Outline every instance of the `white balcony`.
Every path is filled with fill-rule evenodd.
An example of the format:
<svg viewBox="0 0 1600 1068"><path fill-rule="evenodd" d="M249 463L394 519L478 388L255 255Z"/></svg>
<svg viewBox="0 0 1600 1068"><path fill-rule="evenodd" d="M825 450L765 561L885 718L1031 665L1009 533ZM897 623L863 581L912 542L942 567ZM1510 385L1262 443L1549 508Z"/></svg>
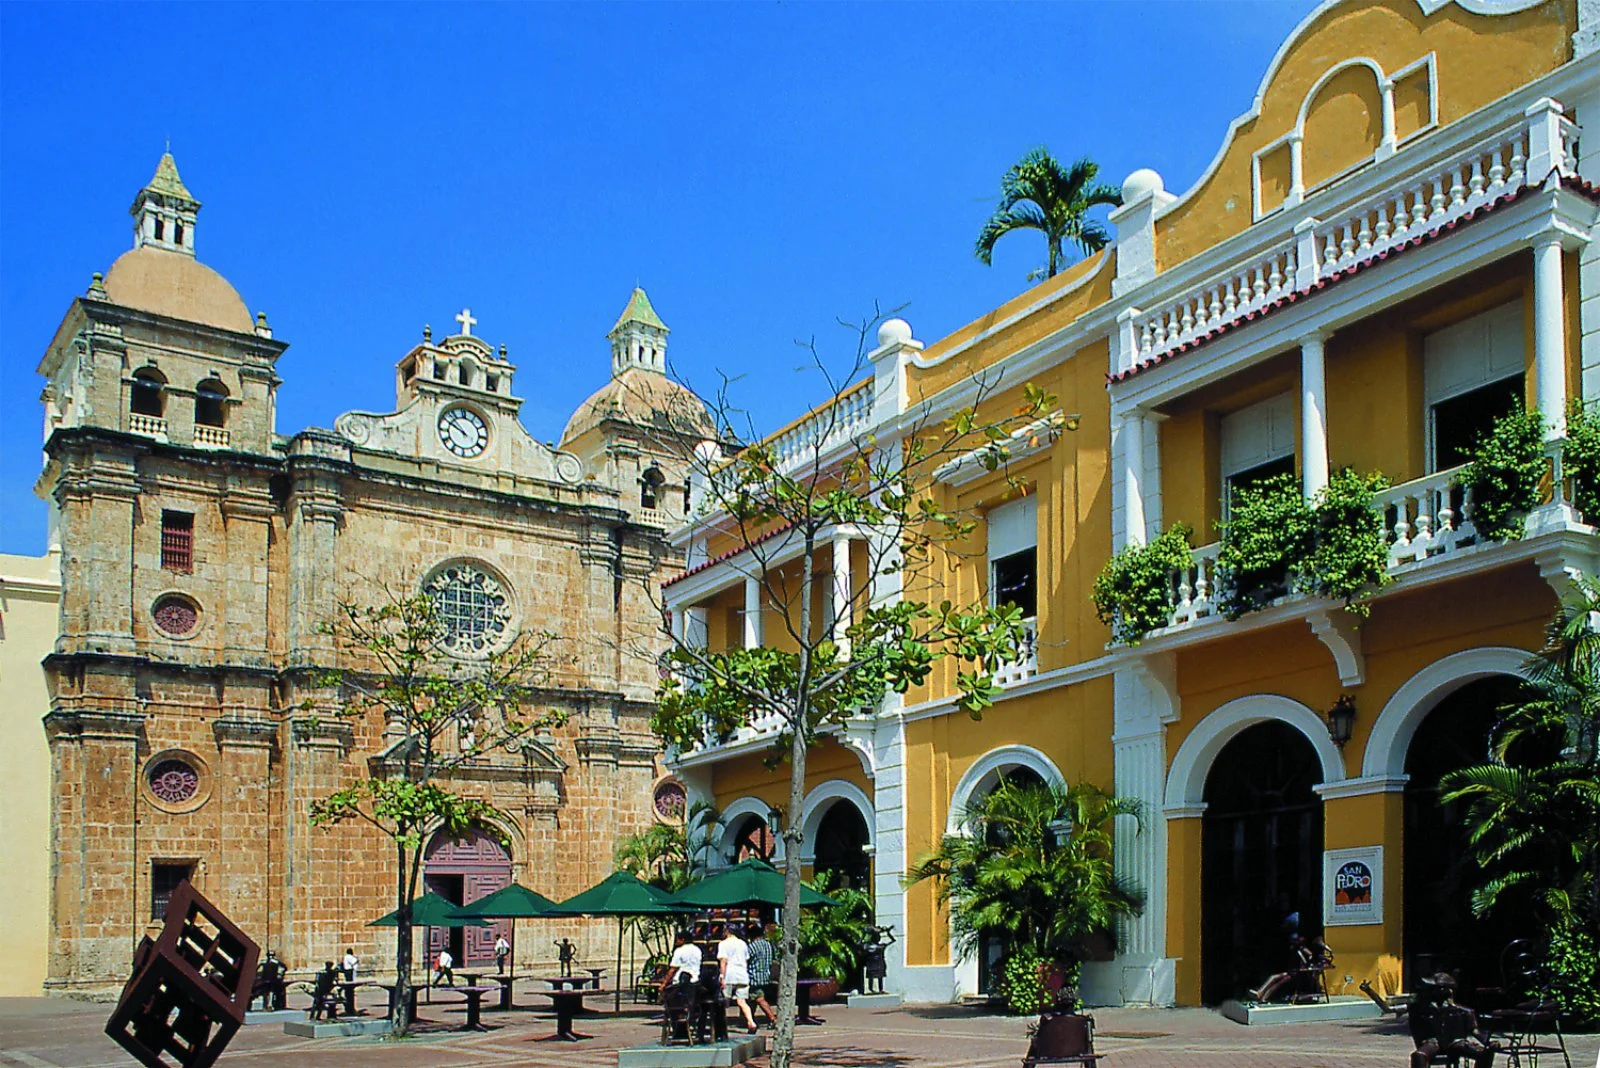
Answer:
<svg viewBox="0 0 1600 1068"><path fill-rule="evenodd" d="M163 441L167 441L167 422L163 417L146 415L135 413L129 413L129 432L155 438Z"/></svg>
<svg viewBox="0 0 1600 1068"><path fill-rule="evenodd" d="M1034 677L1038 673L1037 650L1038 642L1037 619L1031 617L1023 620L1024 636L1019 657L1015 660L1003 664L995 671L995 685L1004 688L1018 684Z"/></svg>
<svg viewBox="0 0 1600 1068"><path fill-rule="evenodd" d="M196 448L204 448L225 449L229 447L230 439L230 432L225 428L196 424L194 428L193 443Z"/></svg>
<svg viewBox="0 0 1600 1068"><path fill-rule="evenodd" d="M1572 524L1567 516L1565 486L1561 500L1530 515L1527 534L1522 541L1507 544L1481 540L1472 522L1472 492L1464 482L1466 467L1460 466L1392 487L1373 496L1373 521L1381 525L1388 542L1389 576L1414 582L1440 580L1455 576L1461 568L1499 566L1512 560L1539 555L1538 539L1550 533L1592 535L1592 527ZM1146 640L1178 634L1220 614L1217 603L1217 566L1221 545L1215 542L1193 550L1191 567L1171 573L1169 589L1172 623L1151 633ZM1310 596L1290 592L1279 603L1310 600ZM1559 513L1553 524L1540 517ZM1490 554L1480 562L1473 558L1480 553Z"/></svg>

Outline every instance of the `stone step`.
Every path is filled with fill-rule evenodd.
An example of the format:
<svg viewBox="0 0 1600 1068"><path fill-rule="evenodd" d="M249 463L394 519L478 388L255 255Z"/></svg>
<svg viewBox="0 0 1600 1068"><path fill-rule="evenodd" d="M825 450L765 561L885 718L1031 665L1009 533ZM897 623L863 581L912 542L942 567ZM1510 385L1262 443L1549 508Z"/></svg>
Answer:
<svg viewBox="0 0 1600 1068"><path fill-rule="evenodd" d="M732 1037L727 1041L694 1046L650 1044L618 1049L618 1068L732 1068L766 1053L766 1035Z"/></svg>
<svg viewBox="0 0 1600 1068"><path fill-rule="evenodd" d="M1226 1018L1248 1026L1255 1026L1362 1019L1376 1019L1383 1015L1378 1006L1365 997L1335 995L1325 1003L1283 1004L1261 1004L1230 999L1222 1004L1219 1011Z"/></svg>
<svg viewBox="0 0 1600 1068"><path fill-rule="evenodd" d="M389 1019L380 1018L321 1020L303 1020L287 1022L283 1025L284 1032L289 1035L308 1038L324 1038L384 1034L390 1032L391 1026Z"/></svg>

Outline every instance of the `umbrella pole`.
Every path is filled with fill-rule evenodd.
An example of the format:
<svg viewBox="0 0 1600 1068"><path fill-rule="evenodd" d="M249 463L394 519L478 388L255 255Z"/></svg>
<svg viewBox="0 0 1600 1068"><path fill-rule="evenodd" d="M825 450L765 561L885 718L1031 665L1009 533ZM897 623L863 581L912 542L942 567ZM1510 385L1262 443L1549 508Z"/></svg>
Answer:
<svg viewBox="0 0 1600 1068"><path fill-rule="evenodd" d="M624 917L618 916L618 936L615 981L616 985L614 1003L614 1013L620 1013L621 973L622 945Z"/></svg>

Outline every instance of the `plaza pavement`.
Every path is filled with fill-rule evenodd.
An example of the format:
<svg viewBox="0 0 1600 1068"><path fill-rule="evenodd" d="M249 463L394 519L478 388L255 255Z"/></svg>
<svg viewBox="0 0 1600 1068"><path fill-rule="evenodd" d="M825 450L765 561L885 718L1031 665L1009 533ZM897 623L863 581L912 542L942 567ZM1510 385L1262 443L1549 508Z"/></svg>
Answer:
<svg viewBox="0 0 1600 1068"><path fill-rule="evenodd" d="M646 1022L646 1013L626 1006L619 1017L606 1012L579 1018L578 1029L597 1037L576 1044L536 1042L535 1038L554 1029L551 1016L533 1008L485 1015L493 1030L471 1035L442 1029L459 1025L463 1015L456 1004L436 1003L422 1012L431 1021L417 1037L399 1043L370 1038L310 1040L287 1037L277 1023L243 1028L218 1064L238 1068L486 1068L490 1066L547 1066L551 1068L615 1068L617 1047L648 1041L659 1032ZM1106 1068L1403 1068L1412 1046L1402 1026L1384 1020L1245 1028L1204 1009L1149 1010L1096 1009L1097 1051L1107 1055ZM985 1068L1021 1065L1027 1021L951 1006L881 1011L830 1005L819 1009L827 1024L800 1029L797 1062L807 1068ZM41 999L0 999L0 1064L39 1068L120 1068L137 1064L101 1033L110 1005ZM1600 1035L1569 1037L1574 1068L1600 1068ZM1544 1059L1545 1068L1562 1068L1559 1059Z"/></svg>

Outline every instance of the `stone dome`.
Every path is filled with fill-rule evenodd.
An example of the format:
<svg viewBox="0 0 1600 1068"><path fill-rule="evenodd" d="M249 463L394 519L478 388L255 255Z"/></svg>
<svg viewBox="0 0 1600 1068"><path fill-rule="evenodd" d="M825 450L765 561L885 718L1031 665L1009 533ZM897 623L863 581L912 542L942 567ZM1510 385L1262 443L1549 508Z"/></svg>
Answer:
<svg viewBox="0 0 1600 1068"><path fill-rule="evenodd" d="M609 419L618 419L644 426L693 437L714 437L714 425L703 402L690 390L655 371L632 367L613 378L581 404L569 420L561 439L563 446Z"/></svg>
<svg viewBox="0 0 1600 1068"><path fill-rule="evenodd" d="M115 261L104 280L104 286L111 301L122 306L241 333L253 333L254 322L242 298L220 274L188 255L146 245L126 252Z"/></svg>

